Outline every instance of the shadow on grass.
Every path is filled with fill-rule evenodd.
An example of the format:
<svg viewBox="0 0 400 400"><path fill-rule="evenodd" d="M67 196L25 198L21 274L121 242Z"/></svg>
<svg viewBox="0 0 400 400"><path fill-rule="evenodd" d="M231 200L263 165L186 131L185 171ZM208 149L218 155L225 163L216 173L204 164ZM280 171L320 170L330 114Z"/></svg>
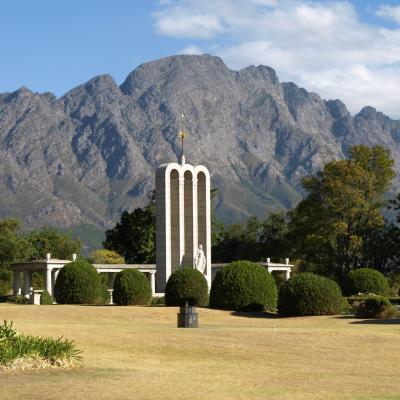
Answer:
<svg viewBox="0 0 400 400"><path fill-rule="evenodd" d="M232 315L241 317L252 318L265 318L274 319L281 318L283 317L275 313L269 312L254 312L238 311L234 311L230 314Z"/></svg>
<svg viewBox="0 0 400 400"><path fill-rule="evenodd" d="M352 324L365 324L386 325L391 325L400 324L400 318L393 318L389 319L359 319L355 321L349 322ZM339 316L335 316L332 318L339 319L351 319L353 320L357 318L353 315L343 315Z"/></svg>
<svg viewBox="0 0 400 400"><path fill-rule="evenodd" d="M400 325L400 318L394 318L392 319L368 319L356 321L351 322L351 324L367 324L386 325L396 325L396 324Z"/></svg>

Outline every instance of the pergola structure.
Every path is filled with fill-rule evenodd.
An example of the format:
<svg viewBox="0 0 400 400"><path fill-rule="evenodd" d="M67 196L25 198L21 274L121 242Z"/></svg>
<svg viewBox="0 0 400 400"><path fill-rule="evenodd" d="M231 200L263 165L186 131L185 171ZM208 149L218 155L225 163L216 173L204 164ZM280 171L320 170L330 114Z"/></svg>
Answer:
<svg viewBox="0 0 400 400"><path fill-rule="evenodd" d="M32 292L32 276L33 272L43 272L45 279L45 288L53 297L54 291L54 285L60 270L63 266L71 262L71 260L52 259L49 253L46 260L38 260L16 263L10 265L14 275L13 280L13 291L14 295L22 295L29 298ZM153 296L155 293L155 284L156 264L93 264L98 273L107 273L108 277L108 289L110 293L110 298L112 303L112 295L115 277L117 273L125 269L136 269L146 274L149 279ZM21 284L21 272L23 275L23 288ZM76 260L76 255L73 255L73 260Z"/></svg>

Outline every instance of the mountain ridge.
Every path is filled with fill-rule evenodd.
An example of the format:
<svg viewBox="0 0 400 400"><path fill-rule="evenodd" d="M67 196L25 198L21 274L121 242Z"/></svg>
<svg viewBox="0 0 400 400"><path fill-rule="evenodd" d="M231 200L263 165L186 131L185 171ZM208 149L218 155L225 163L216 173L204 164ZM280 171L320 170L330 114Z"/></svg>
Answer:
<svg viewBox="0 0 400 400"><path fill-rule="evenodd" d="M391 149L398 173L400 169L400 121L392 119L371 107L366 106L353 117L341 100L326 100L292 82L280 82L275 71L268 66L250 66L237 71L229 69L220 58L208 55L182 55L167 57L142 64L132 71L120 86L109 74L99 75L58 97L49 92L34 93L24 86L12 93L0 93L0 216L19 217L27 228L48 224L64 227L87 225L103 230L115 223L123 209L131 210L146 203L148 194L154 187L155 168L161 163L175 161L180 152L178 133L181 113L185 115L185 128L189 133L185 145L187 162L204 164L211 170L213 187L218 188L217 212L221 218L231 221L253 214L264 216L270 212L293 207L302 197L301 178L319 170L327 160L344 158L350 146L361 143L369 145L380 144Z"/></svg>

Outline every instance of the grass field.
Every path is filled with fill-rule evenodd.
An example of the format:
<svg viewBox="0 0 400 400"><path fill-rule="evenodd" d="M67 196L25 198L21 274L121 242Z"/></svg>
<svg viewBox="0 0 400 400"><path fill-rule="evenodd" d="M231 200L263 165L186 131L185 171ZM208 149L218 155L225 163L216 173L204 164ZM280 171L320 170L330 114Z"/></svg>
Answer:
<svg viewBox="0 0 400 400"><path fill-rule="evenodd" d="M400 399L400 320L384 321L360 321L345 317L272 318L261 315L233 315L229 312L199 309L200 328L196 329L176 329L176 308L147 307L53 306L29 306L0 304L0 319L12 320L16 329L26 334L64 336L75 341L78 348L83 350L83 364L78 370L46 370L12 373L0 373L0 400L17 399L86 399L293 399Z"/></svg>

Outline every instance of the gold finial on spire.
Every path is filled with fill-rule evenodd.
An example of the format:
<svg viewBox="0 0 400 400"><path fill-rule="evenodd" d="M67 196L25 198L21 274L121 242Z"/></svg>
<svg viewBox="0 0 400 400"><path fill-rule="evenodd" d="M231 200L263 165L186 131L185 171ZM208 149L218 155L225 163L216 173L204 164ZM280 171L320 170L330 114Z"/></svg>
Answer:
<svg viewBox="0 0 400 400"><path fill-rule="evenodd" d="M181 164L183 164L185 163L184 150L184 139L186 138L187 134L184 130L183 128L184 122L184 114L181 114L181 128L179 132L179 137L181 140Z"/></svg>

